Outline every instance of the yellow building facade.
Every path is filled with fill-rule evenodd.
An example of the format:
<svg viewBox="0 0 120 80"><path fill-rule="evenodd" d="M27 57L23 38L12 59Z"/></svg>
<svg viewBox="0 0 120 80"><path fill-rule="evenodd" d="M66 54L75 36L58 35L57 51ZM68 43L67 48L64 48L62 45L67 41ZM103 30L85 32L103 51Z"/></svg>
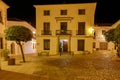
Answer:
<svg viewBox="0 0 120 80"><path fill-rule="evenodd" d="M10 7L2 1L3 0L0 0L0 51L6 47L6 43L4 35L4 31L6 27L6 26L7 22L6 24L7 18L7 9Z"/></svg>
<svg viewBox="0 0 120 80"><path fill-rule="evenodd" d="M94 20L96 5L96 3L80 3L78 4L63 4L45 5L34 5L34 6L36 10L36 34L37 48L37 52L49 52L49 56L50 55L60 54L60 52L74 52L74 54L78 54L84 52L84 51L88 51L92 53L93 47L93 43L94 25Z"/></svg>

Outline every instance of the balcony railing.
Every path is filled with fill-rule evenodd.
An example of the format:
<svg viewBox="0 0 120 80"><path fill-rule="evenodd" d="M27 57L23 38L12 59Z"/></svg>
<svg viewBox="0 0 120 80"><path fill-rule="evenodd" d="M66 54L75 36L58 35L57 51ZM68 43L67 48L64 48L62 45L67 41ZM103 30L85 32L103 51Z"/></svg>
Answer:
<svg viewBox="0 0 120 80"><path fill-rule="evenodd" d="M50 30L44 31L46 30L42 30L41 33L41 35L51 35L51 31Z"/></svg>
<svg viewBox="0 0 120 80"><path fill-rule="evenodd" d="M56 35L71 35L72 33L72 31L70 30L56 30Z"/></svg>
<svg viewBox="0 0 120 80"><path fill-rule="evenodd" d="M85 31L81 31L77 30L76 33L76 35L85 35Z"/></svg>

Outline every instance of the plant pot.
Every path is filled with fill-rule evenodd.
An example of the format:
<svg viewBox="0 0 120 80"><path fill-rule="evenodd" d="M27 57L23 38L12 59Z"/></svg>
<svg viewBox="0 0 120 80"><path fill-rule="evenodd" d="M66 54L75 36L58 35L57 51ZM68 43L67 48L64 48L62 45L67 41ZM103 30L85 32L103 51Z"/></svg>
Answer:
<svg viewBox="0 0 120 80"><path fill-rule="evenodd" d="M10 56L4 56L4 60L7 61L10 59Z"/></svg>
<svg viewBox="0 0 120 80"><path fill-rule="evenodd" d="M8 63L8 65L15 65L15 58L9 58Z"/></svg>

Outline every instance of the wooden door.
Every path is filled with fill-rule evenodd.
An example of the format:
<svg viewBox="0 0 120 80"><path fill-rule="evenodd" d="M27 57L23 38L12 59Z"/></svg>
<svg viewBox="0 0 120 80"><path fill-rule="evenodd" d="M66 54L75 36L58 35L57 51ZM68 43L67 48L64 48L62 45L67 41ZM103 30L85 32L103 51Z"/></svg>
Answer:
<svg viewBox="0 0 120 80"><path fill-rule="evenodd" d="M100 42L100 50L107 50L108 46L107 42Z"/></svg>
<svg viewBox="0 0 120 80"><path fill-rule="evenodd" d="M68 50L68 42L67 41L63 41L63 52L67 52Z"/></svg>

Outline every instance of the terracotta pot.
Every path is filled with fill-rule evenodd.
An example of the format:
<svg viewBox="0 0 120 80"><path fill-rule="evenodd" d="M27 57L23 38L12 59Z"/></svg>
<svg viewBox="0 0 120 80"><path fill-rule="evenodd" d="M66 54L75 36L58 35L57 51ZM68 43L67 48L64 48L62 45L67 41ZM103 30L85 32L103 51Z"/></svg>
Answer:
<svg viewBox="0 0 120 80"><path fill-rule="evenodd" d="M8 65L15 65L15 58L9 58L8 63Z"/></svg>
<svg viewBox="0 0 120 80"><path fill-rule="evenodd" d="M4 56L4 60L7 61L10 59L10 56Z"/></svg>

